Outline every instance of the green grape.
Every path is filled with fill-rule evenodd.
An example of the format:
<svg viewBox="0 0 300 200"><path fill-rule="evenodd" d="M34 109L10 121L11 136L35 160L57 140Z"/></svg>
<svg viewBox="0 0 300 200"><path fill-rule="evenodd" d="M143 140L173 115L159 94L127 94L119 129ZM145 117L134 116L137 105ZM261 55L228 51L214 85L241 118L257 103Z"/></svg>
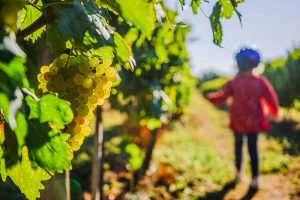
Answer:
<svg viewBox="0 0 300 200"><path fill-rule="evenodd" d="M83 135L81 130L80 134L78 134L74 135L74 140L76 141L83 141L83 140L85 136L84 133ZM79 142L79 143L80 143L81 142Z"/></svg>
<svg viewBox="0 0 300 200"><path fill-rule="evenodd" d="M86 123L86 121L84 117L81 117L79 116L74 119L74 120L76 123L76 125L82 125Z"/></svg>
<svg viewBox="0 0 300 200"><path fill-rule="evenodd" d="M87 126L83 126L82 129L81 133L85 136L89 135L91 133L91 129Z"/></svg>
<svg viewBox="0 0 300 200"><path fill-rule="evenodd" d="M88 88L92 87L93 83L93 80L89 78L86 79L85 78L82 85L83 87L88 89Z"/></svg>
<svg viewBox="0 0 300 200"><path fill-rule="evenodd" d="M71 149L74 151L78 151L80 149L80 145L79 142L75 141L71 141L71 145L70 143L71 147Z"/></svg>
<svg viewBox="0 0 300 200"><path fill-rule="evenodd" d="M90 96L89 101L89 103L93 104L97 104L98 100L98 97L97 96L93 94L94 95Z"/></svg>
<svg viewBox="0 0 300 200"><path fill-rule="evenodd" d="M47 66L42 66L40 69L41 73L43 73L43 74L49 71L49 67Z"/></svg>
<svg viewBox="0 0 300 200"><path fill-rule="evenodd" d="M37 78L39 82L45 82L44 75L45 74L41 73L37 75Z"/></svg>
<svg viewBox="0 0 300 200"><path fill-rule="evenodd" d="M96 75L97 77L101 76L105 73L106 67L102 64L98 64L96 67Z"/></svg>
<svg viewBox="0 0 300 200"><path fill-rule="evenodd" d="M117 74L116 70L112 67L110 67L106 69L105 74L105 75L108 80L115 81L117 78Z"/></svg>
<svg viewBox="0 0 300 200"><path fill-rule="evenodd" d="M88 73L90 70L90 66L87 64L81 64L79 67L79 71L84 74Z"/></svg>
<svg viewBox="0 0 300 200"><path fill-rule="evenodd" d="M89 110L87 106L83 105L79 106L81 107L78 107L77 111L78 109L78 115L80 116L84 116L88 114Z"/></svg>
<svg viewBox="0 0 300 200"><path fill-rule="evenodd" d="M74 77L74 83L77 85L82 85L84 80L84 77L80 74L76 74Z"/></svg>
<svg viewBox="0 0 300 200"><path fill-rule="evenodd" d="M87 104L89 100L87 96L82 96L82 95L78 97L78 101L82 104Z"/></svg>
<svg viewBox="0 0 300 200"><path fill-rule="evenodd" d="M66 54L62 54L59 58L54 59L52 63L48 66L41 66L40 73L37 77L39 83L38 88L42 90L43 93L49 92L53 92L57 93L59 97L68 100L71 104L71 108L75 117L72 122L66 126L66 130L65 131L71 135L69 139L70 151L77 151L82 143L85 137L91 133L91 130L88 125L90 121L95 117L93 112L99 104L99 107L105 103L104 98L109 98L113 80L117 80L117 71L110 66L112 62L109 60L103 60L101 65L97 57L88 58L82 55L78 56L70 56ZM72 157L73 153L70 153L70 157Z"/></svg>
<svg viewBox="0 0 300 200"><path fill-rule="evenodd" d="M99 98L97 104L100 106L104 104L104 98Z"/></svg>
<svg viewBox="0 0 300 200"><path fill-rule="evenodd" d="M73 79L69 78L66 80L66 81L67 88L71 88L70 89L77 87L76 86L74 82Z"/></svg>
<svg viewBox="0 0 300 200"><path fill-rule="evenodd" d="M91 67L95 67L99 64L99 60L95 57L93 57L93 58L89 60L89 64Z"/></svg>

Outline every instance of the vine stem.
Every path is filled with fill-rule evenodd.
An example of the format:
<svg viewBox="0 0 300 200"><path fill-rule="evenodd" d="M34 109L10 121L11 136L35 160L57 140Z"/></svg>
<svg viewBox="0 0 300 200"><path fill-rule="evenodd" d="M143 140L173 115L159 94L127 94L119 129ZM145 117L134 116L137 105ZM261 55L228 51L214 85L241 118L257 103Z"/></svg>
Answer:
<svg viewBox="0 0 300 200"><path fill-rule="evenodd" d="M22 39L31 34L48 23L47 22L45 15L41 15L40 17L29 26L23 30L18 32L17 35L17 37Z"/></svg>

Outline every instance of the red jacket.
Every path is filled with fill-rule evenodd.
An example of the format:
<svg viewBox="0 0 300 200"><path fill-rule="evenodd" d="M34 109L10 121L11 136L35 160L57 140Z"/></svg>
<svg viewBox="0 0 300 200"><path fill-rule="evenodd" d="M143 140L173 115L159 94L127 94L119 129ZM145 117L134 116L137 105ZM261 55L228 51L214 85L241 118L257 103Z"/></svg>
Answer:
<svg viewBox="0 0 300 200"><path fill-rule="evenodd" d="M270 127L267 116L270 115L276 117L279 109L279 105L277 96L274 90L268 80L263 76L255 76L249 73L245 74L239 75L233 79L226 83L221 91L210 93L208 97L211 102L215 105L218 106L226 103L228 98L231 97L233 101L229 104L230 122L230 127L234 132L250 133L264 131L268 130Z"/></svg>

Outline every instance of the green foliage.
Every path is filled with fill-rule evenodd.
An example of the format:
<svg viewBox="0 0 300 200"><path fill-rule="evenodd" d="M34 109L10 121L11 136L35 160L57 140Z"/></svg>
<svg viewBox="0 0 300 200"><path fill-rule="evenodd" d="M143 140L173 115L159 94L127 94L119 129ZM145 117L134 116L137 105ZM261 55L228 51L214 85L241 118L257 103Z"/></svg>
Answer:
<svg viewBox="0 0 300 200"><path fill-rule="evenodd" d="M300 90L299 92L300 84L300 80L298 75L300 72L300 49L296 48L288 53L288 57L274 60L266 63L265 68L264 74L270 81L277 93L279 98L280 105L286 107L296 107L295 103L300 99Z"/></svg>
<svg viewBox="0 0 300 200"><path fill-rule="evenodd" d="M134 126L141 125L145 125L151 130L158 128L163 124L168 123L168 120L174 115L182 113L185 105L188 101L194 85L194 81L189 71L188 64L188 56L186 51L185 40L189 29L188 27L174 26L177 14L169 10L167 12L168 20L164 20L162 25L158 24L152 37L151 41L144 41L141 45L138 41L132 44L138 67L134 74L124 71L120 71L121 84L117 86L118 93L111 98L112 106L128 114L130 119L129 123ZM132 38L135 38L137 33L131 28L124 37L129 40L128 43L132 43ZM169 28L174 27L174 30Z"/></svg>
<svg viewBox="0 0 300 200"><path fill-rule="evenodd" d="M132 143L130 144L129 144L125 147L125 151L128 155L129 153L129 158L128 163L129 161L129 166L130 170L137 170L142 166L143 160L143 153L142 151L136 144Z"/></svg>
<svg viewBox="0 0 300 200"><path fill-rule="evenodd" d="M217 78L203 82L200 86L200 89L203 93L205 97L208 93L213 92L219 91L219 90L223 88L224 84L228 81L229 81L229 78L227 77L219 77Z"/></svg>
<svg viewBox="0 0 300 200"><path fill-rule="evenodd" d="M60 33L66 40L70 39L74 40L75 44L85 47L89 48L94 47L98 47L104 45L108 45L113 43L113 38L111 34L112 32L107 25L104 15L105 15L105 11L97 6L91 1L84 4L79 0L74 0L74 5L71 7L67 7L60 10L60 14L58 20L57 27Z"/></svg>
<svg viewBox="0 0 300 200"><path fill-rule="evenodd" d="M0 92L0 107L3 111L4 125L4 133L1 133L1 169L0 171L2 179L5 180L8 175L25 195L29 199L36 199L39 195L38 190L43 188L40 181L49 179L50 177L46 171L52 172L59 171L70 168L70 162L68 156L68 147L66 141L66 137L59 129L63 129L65 124L68 124L73 117L69 104L65 101L61 100L57 97L52 95L42 97L39 101L27 88L29 88L29 84L25 74L24 58L14 56L11 52L12 58L8 61L0 61L0 83L1 87ZM52 123L52 127L47 123Z"/></svg>
<svg viewBox="0 0 300 200"><path fill-rule="evenodd" d="M148 1L127 0L127 1L120 0L116 0L120 6L121 14L122 12L121 16L126 20L132 23L135 27L143 32L146 36L151 37L153 31L155 27L155 17L153 5L149 3L146 2ZM137 11L142 11L140 12L135 12Z"/></svg>

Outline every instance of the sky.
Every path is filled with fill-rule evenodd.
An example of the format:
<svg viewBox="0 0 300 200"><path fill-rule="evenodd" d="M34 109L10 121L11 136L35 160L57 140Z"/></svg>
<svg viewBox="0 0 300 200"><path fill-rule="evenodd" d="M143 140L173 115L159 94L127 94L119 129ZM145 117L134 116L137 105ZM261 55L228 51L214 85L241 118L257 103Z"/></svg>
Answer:
<svg viewBox="0 0 300 200"><path fill-rule="evenodd" d="M288 50L300 45L300 0L287 0L283 1L275 0L247 0L242 4L239 5L238 9L242 15L242 28L236 15L229 20L222 20L223 28L223 36L222 49L212 43L212 34L208 17L210 14L214 3L206 3L202 0L202 10L197 15L193 15L190 7L183 11L179 8L180 20L191 24L192 29L188 41L188 49L191 59L192 73L199 76L206 72L211 71L226 75L233 75L236 71L236 66L234 58L234 54L240 47L248 44L257 46L261 53L263 61L285 56ZM169 6L172 1L168 1Z"/></svg>

